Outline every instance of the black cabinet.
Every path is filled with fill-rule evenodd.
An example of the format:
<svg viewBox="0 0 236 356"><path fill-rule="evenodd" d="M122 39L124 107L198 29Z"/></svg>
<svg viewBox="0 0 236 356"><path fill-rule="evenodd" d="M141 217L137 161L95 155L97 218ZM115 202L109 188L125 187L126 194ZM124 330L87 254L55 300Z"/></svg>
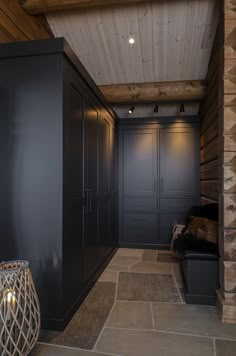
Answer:
<svg viewBox="0 0 236 356"><path fill-rule="evenodd" d="M0 126L1 183L0 188L0 209L1 217L0 230L1 242L0 260L15 259L29 259L41 305L42 323L43 328L63 329L84 298L117 245L117 218L116 197L117 193L116 160L117 156L116 141L116 117L91 78L63 39L51 40L0 45L0 75L1 79L0 94L1 115Z"/></svg>
<svg viewBox="0 0 236 356"><path fill-rule="evenodd" d="M99 112L98 106L94 106L90 100L86 102L84 124L85 129L84 132L85 158L84 156L84 195L85 199L84 216L84 244L85 248L84 252L85 268L85 278L89 279L97 267L98 263L98 144L99 122Z"/></svg>
<svg viewBox="0 0 236 356"><path fill-rule="evenodd" d="M120 126L119 143L120 156L119 161L120 172L119 177L120 194L119 198L120 218L120 242L122 246L148 247L155 246L162 248L168 248L171 240L173 224L182 223L188 209L194 204L198 204L200 196L199 191L199 167L198 124L194 122L177 122L173 119L166 123L162 120L150 123L143 121L133 125L126 123Z"/></svg>

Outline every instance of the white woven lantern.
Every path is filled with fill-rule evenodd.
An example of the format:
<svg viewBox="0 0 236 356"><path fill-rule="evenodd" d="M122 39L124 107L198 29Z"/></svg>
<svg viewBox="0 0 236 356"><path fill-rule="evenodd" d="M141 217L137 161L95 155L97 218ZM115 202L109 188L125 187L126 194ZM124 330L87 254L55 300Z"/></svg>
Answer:
<svg viewBox="0 0 236 356"><path fill-rule="evenodd" d="M29 354L38 339L40 327L40 312L39 303L32 276L29 267L29 263L26 261L12 261L8 262L0 263L0 356L25 356Z"/></svg>

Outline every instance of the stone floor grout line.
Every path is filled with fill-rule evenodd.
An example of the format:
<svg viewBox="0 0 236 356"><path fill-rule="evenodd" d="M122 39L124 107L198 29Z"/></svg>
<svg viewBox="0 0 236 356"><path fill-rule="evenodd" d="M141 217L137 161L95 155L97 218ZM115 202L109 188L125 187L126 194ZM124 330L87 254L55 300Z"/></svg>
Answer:
<svg viewBox="0 0 236 356"><path fill-rule="evenodd" d="M177 289L178 294L182 303L182 304L186 304L184 302L178 286L174 273L174 264L172 264L172 275L175 285Z"/></svg>
<svg viewBox="0 0 236 356"><path fill-rule="evenodd" d="M212 340L217 339L217 340L232 341L236 342L236 339L224 338L226 337L222 338L214 336L210 336L198 334L189 334L172 331L168 331L156 329L145 329L139 328L141 329L134 328L130 328L112 327L106 326L105 328L109 329L120 330L135 331L154 332L166 334L176 335L189 336L199 338L203 338Z"/></svg>
<svg viewBox="0 0 236 356"><path fill-rule="evenodd" d="M216 351L216 340L217 339L213 338L213 350L214 356L217 356Z"/></svg>
<svg viewBox="0 0 236 356"><path fill-rule="evenodd" d="M101 338L103 332L106 326L106 324L115 306L116 302L116 301L115 299L112 307L106 319L99 335L94 345L92 350L95 351L96 351L96 348Z"/></svg>
<svg viewBox="0 0 236 356"><path fill-rule="evenodd" d="M174 301L166 302L151 301L149 300L129 300L121 299L117 299L116 301L120 302L124 302L128 303L126 302L135 303L133 302L138 303L147 303L149 302L157 304L168 304L181 305L184 303L178 302L172 302Z"/></svg>
<svg viewBox="0 0 236 356"><path fill-rule="evenodd" d="M78 348L76 347L62 345L53 343L41 342L37 342L36 344L49 346L52 347L57 347L59 348L72 350L81 351L92 353L99 353L103 355L108 355L108 354L102 351L96 351L89 349ZM111 353L109 351L109 355L114 356L122 356L124 355Z"/></svg>
<svg viewBox="0 0 236 356"><path fill-rule="evenodd" d="M154 330L155 330L155 326L154 315L153 311L152 302L149 302L151 311L152 321L152 325Z"/></svg>

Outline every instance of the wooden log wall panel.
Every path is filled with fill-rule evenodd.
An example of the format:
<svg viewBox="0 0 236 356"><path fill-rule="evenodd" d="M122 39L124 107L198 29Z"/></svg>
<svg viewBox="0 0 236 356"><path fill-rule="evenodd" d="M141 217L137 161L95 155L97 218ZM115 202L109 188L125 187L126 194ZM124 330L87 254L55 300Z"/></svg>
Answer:
<svg viewBox="0 0 236 356"><path fill-rule="evenodd" d="M220 189L219 196L221 204L220 216L222 215L219 238L220 254L220 267L221 285L218 294L218 304L223 322L236 323L236 8L235 0L224 0L222 2L220 30L221 34L220 40L221 40L220 46L221 48L220 57L219 100L219 148L222 153L222 158L219 169L220 175Z"/></svg>
<svg viewBox="0 0 236 356"><path fill-rule="evenodd" d="M217 159L218 157L218 137L216 137L216 138L203 148L201 149L200 153L200 157L201 167L205 164Z"/></svg>
<svg viewBox="0 0 236 356"><path fill-rule="evenodd" d="M204 134L201 135L200 140L200 147L202 148L206 146L209 143L215 138L218 136L218 122L215 120L213 120L213 121L209 126L204 133Z"/></svg>
<svg viewBox="0 0 236 356"><path fill-rule="evenodd" d="M214 42L209 64L207 78L207 94L205 99L200 106L201 130L200 143L201 150L200 154L201 170L201 194L203 199L201 203L205 204L208 199L215 201L218 201L218 139L218 102L219 62L219 30L218 28Z"/></svg>
<svg viewBox="0 0 236 356"><path fill-rule="evenodd" d="M214 160L201 166L201 171L200 169L202 180L217 180L218 178L218 160Z"/></svg>
<svg viewBox="0 0 236 356"><path fill-rule="evenodd" d="M46 20L41 17L37 17L33 16L27 14L20 4L19 0L10 0L12 1L4 0L0 0L0 43L4 43L8 42L29 40L46 39L52 37L52 34L47 24Z"/></svg>
<svg viewBox="0 0 236 356"><path fill-rule="evenodd" d="M206 197L207 197L216 201L218 200L218 181L214 180L211 180L207 181L202 181L201 184L201 194Z"/></svg>
<svg viewBox="0 0 236 356"><path fill-rule="evenodd" d="M205 205L213 203L215 203L218 201L208 198L207 198L203 196L201 196L201 205Z"/></svg>
<svg viewBox="0 0 236 356"><path fill-rule="evenodd" d="M212 105L209 105L208 109L205 114L202 113L201 108L203 104L201 104L200 108L201 126L201 134L205 133L204 132L209 126L213 121L218 121L218 107L217 107L215 102L213 102ZM215 96L215 101L217 100Z"/></svg>

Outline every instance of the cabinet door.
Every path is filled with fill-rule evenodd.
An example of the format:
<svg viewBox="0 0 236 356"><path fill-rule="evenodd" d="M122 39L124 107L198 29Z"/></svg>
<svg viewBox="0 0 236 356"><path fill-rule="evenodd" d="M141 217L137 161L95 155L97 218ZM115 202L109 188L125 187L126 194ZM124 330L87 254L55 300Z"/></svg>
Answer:
<svg viewBox="0 0 236 356"><path fill-rule="evenodd" d="M85 258L85 275L87 279L94 273L98 265L98 193L98 147L99 113L98 107L95 103L88 100L85 109L85 119L84 123L85 127L84 136L85 161L84 165L85 175L85 188L84 192L85 206L85 212L84 216L85 222L84 236Z"/></svg>
<svg viewBox="0 0 236 356"><path fill-rule="evenodd" d="M64 220L63 224L64 236L63 244L64 288L64 301L65 311L78 298L83 281L83 95L80 90L80 85L69 71L65 85L64 116L64 175L63 179L64 189L63 210Z"/></svg>
<svg viewBox="0 0 236 356"><path fill-rule="evenodd" d="M111 247L110 244L110 203L111 199L110 192L110 182L111 160L111 147L110 136L111 126L108 118L103 114L101 118L100 125L99 150L100 162L99 166L100 176L100 186L99 197L100 195L99 203L100 201L99 210L99 242L100 254L102 258L110 251L109 247Z"/></svg>
<svg viewBox="0 0 236 356"><path fill-rule="evenodd" d="M149 196L157 195L157 131L153 129L148 130L144 129L136 130L129 130L124 133L124 151L123 155L124 165L124 195Z"/></svg>
<svg viewBox="0 0 236 356"><path fill-rule="evenodd" d="M112 245L114 246L118 244L118 175L117 177L118 171L118 161L117 140L117 133L114 127L111 130L111 197L110 218L110 236L112 241Z"/></svg>
<svg viewBox="0 0 236 356"><path fill-rule="evenodd" d="M124 132L123 161L123 174L122 178L124 183L124 194L122 202L123 214L122 222L123 230L121 234L121 239L122 243L143 244L156 243L158 235L157 230L158 225L157 220L157 211L152 211L157 209L157 163L158 159L157 142L157 129L129 129Z"/></svg>
<svg viewBox="0 0 236 356"><path fill-rule="evenodd" d="M160 131L160 196L179 197L194 197L196 193L196 147L195 128L162 128Z"/></svg>

